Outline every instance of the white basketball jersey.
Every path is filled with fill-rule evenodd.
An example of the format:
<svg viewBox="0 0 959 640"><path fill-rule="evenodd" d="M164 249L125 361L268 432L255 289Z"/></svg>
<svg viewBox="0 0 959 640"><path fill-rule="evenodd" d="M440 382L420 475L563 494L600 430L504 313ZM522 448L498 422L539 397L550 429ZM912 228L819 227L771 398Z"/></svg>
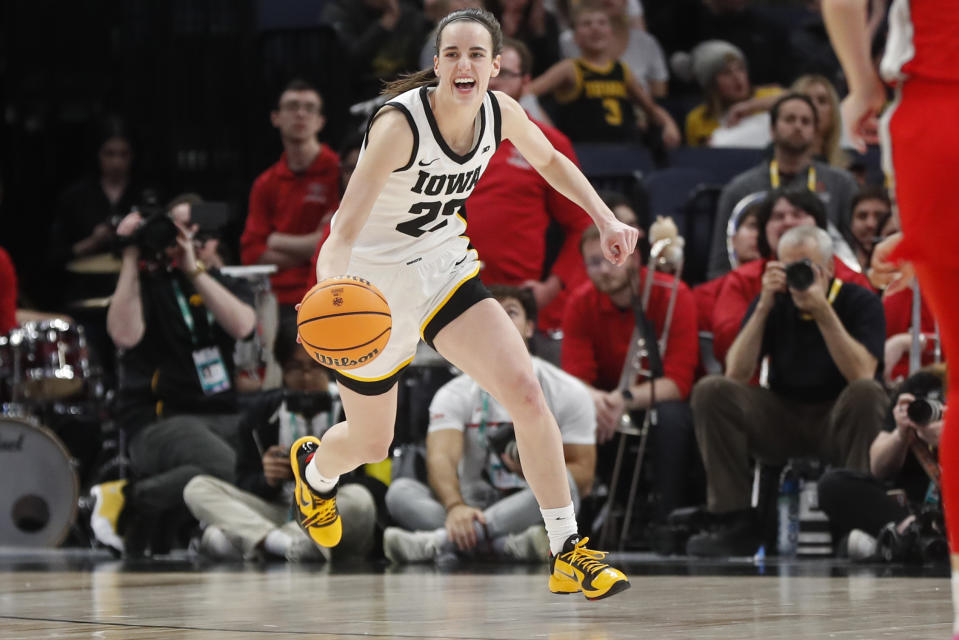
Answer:
<svg viewBox="0 0 959 640"><path fill-rule="evenodd" d="M370 215L353 248L352 256L367 263L378 264L411 263L438 250L448 251L460 244L464 253L467 248L465 203L499 145L501 136L501 116L497 99L488 90L475 121L474 147L464 155L456 154L442 138L429 102L429 94L434 88L425 86L402 93L381 108L393 107L405 114L413 133L413 145L409 163L392 173L374 204ZM366 138L360 153L360 159L366 151ZM331 223L336 225L336 214Z"/></svg>

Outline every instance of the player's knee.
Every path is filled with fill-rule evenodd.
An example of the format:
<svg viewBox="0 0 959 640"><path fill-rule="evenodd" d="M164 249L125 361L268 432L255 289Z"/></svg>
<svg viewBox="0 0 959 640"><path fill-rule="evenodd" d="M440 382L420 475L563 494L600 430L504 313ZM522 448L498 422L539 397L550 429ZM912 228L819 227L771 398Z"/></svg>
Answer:
<svg viewBox="0 0 959 640"><path fill-rule="evenodd" d="M379 462L387 458L390 453L390 448L392 441L392 432L383 436L364 439L360 444L359 451L364 463L372 463Z"/></svg>
<svg viewBox="0 0 959 640"><path fill-rule="evenodd" d="M507 386L505 390L507 396L505 404L509 413L515 417L516 415L533 416L548 411L539 381L530 371L528 374L522 374L514 378Z"/></svg>

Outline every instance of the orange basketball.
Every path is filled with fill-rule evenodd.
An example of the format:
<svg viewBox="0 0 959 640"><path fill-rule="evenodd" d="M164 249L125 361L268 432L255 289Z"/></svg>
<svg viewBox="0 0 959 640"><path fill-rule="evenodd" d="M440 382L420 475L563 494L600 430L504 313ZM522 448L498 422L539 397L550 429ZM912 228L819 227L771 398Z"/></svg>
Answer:
<svg viewBox="0 0 959 640"><path fill-rule="evenodd" d="M326 279L309 290L305 295L298 310L297 323L301 343L311 357L327 367L343 370L357 368L370 362L382 353L390 337L392 321L390 309L384 296L371 282L359 277L346 275Z"/></svg>

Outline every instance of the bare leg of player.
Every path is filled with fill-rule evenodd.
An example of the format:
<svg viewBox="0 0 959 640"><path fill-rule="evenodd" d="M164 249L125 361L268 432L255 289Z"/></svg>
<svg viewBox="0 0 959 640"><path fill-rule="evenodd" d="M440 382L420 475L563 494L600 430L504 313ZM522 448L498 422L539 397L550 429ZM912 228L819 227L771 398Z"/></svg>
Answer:
<svg viewBox="0 0 959 640"><path fill-rule="evenodd" d="M586 548L587 539L579 537L567 479L561 435L555 419L547 405L525 344L501 305L492 299L485 299L473 305L438 333L434 341L437 350L485 389L505 408L513 420L523 473L539 504L550 542L551 562L548 589L554 593L581 593L588 599L604 598L630 588L628 578L620 571L603 562L604 553Z"/></svg>
<svg viewBox="0 0 959 640"><path fill-rule="evenodd" d="M337 423L324 434L321 445L313 457L312 463L322 476L333 479L354 469L363 464L381 461L388 457L392 440L397 408L397 384L385 393L377 396L366 396L353 391L341 384L338 389L348 421Z"/></svg>
<svg viewBox="0 0 959 640"><path fill-rule="evenodd" d="M439 332L434 341L437 350L453 364L462 370L493 396L507 411L513 419L524 475L542 509L562 508L571 503L559 428L547 406L538 381L534 374L526 346L499 303L491 299L486 299L472 306Z"/></svg>

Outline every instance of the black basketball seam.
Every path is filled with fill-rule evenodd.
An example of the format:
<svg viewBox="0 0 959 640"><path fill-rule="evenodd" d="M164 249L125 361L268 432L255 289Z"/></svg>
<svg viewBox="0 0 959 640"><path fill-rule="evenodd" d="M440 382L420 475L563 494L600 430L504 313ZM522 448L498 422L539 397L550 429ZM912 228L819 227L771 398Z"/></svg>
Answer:
<svg viewBox="0 0 959 640"><path fill-rule="evenodd" d="M328 284L315 290L301 302L301 305L314 294L331 287L336 286L355 286L369 291L382 300L388 307L389 305L388 301L376 290L372 287L376 286L371 283L367 286L354 282L338 282Z"/></svg>
<svg viewBox="0 0 959 640"><path fill-rule="evenodd" d="M361 348L375 342L385 334L391 330L391 327L387 327L385 330L368 342L345 348L327 348L314 345L304 340L303 343L312 348L323 351L338 351L336 352L344 351L348 351Z"/></svg>
<svg viewBox="0 0 959 640"><path fill-rule="evenodd" d="M354 311L352 312L340 312L322 316L318 316L298 322L297 326L300 327L306 324L319 320L343 316L354 315L377 315L391 317L390 312L374 311Z"/></svg>

